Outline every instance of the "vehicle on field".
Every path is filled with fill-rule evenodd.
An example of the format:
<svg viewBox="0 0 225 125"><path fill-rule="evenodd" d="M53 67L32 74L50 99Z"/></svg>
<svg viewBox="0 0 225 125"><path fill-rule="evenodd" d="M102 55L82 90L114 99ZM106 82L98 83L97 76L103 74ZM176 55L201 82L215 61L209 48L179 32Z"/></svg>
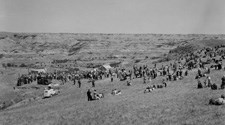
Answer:
<svg viewBox="0 0 225 125"><path fill-rule="evenodd" d="M58 94L60 93L59 89L54 89L50 86L47 87L49 88L45 88L44 93L44 98L48 98Z"/></svg>

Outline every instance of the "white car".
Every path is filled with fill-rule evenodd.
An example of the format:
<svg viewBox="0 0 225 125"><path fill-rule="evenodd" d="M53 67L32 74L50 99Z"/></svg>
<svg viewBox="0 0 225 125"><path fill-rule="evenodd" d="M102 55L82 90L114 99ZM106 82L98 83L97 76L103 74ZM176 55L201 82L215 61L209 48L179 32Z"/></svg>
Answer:
<svg viewBox="0 0 225 125"><path fill-rule="evenodd" d="M44 98L46 98L50 97L54 95L57 95L60 91L59 90L55 90L51 88L49 89L45 89L44 92Z"/></svg>

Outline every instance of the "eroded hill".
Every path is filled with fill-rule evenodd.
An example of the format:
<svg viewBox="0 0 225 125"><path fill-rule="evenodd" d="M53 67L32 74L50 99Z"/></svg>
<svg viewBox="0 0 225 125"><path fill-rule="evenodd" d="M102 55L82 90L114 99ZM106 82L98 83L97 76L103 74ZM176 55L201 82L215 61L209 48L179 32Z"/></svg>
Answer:
<svg viewBox="0 0 225 125"><path fill-rule="evenodd" d="M214 41L218 42L218 44L223 43L224 35L187 35L151 34L82 34L50 33L8 33L2 32L0 35L0 53L12 55L17 55L23 54L25 55L30 54L34 54L29 58L37 57L41 57L40 54L48 55L51 54L52 61L54 58L71 59L85 61L85 62L89 61L110 60L123 60L130 61L130 59L144 59L146 58L154 60L159 58L168 53L171 49L175 49L177 47L181 47L180 51L186 48L181 48L184 46L189 44L189 45L193 46L193 50L199 46L210 46L215 43ZM193 51L188 48L187 49L189 51ZM199 43L197 47L197 43Z"/></svg>

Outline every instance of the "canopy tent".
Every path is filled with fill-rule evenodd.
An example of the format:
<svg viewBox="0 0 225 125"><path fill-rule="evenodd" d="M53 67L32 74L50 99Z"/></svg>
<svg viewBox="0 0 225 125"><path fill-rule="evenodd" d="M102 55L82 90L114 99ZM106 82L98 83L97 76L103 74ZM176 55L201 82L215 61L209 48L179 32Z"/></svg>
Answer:
<svg viewBox="0 0 225 125"><path fill-rule="evenodd" d="M103 67L107 70L112 69L112 67L108 64L104 64Z"/></svg>
<svg viewBox="0 0 225 125"><path fill-rule="evenodd" d="M108 64L104 64L104 65L99 66L101 67L95 68L91 71L100 71L98 70L103 71L108 71L113 68Z"/></svg>
<svg viewBox="0 0 225 125"><path fill-rule="evenodd" d="M42 69L30 69L30 72L39 73L46 73L47 72L46 68Z"/></svg>

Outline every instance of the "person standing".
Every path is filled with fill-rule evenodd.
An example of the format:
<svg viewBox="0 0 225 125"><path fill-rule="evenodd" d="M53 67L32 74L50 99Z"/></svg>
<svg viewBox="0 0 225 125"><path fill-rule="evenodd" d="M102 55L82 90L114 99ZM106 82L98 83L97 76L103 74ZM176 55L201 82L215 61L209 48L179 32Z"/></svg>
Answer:
<svg viewBox="0 0 225 125"><path fill-rule="evenodd" d="M113 76L111 76L111 82L113 82Z"/></svg>
<svg viewBox="0 0 225 125"><path fill-rule="evenodd" d="M81 88L81 82L79 78L78 81L79 88Z"/></svg>
<svg viewBox="0 0 225 125"><path fill-rule="evenodd" d="M188 69L186 69L185 74L186 77L188 74Z"/></svg>
<svg viewBox="0 0 225 125"><path fill-rule="evenodd" d="M211 87L212 83L211 81L211 77L208 76L207 79L207 86L210 87Z"/></svg>
<svg viewBox="0 0 225 125"><path fill-rule="evenodd" d="M225 75L224 75L221 80L222 80L221 89L224 89L225 87Z"/></svg>
<svg viewBox="0 0 225 125"><path fill-rule="evenodd" d="M167 86L167 84L164 78L162 81L162 83L166 88Z"/></svg>
<svg viewBox="0 0 225 125"><path fill-rule="evenodd" d="M92 87L95 87L95 81L96 80L92 79Z"/></svg>
<svg viewBox="0 0 225 125"><path fill-rule="evenodd" d="M91 101L92 99L91 92L89 88L87 92L88 101Z"/></svg>
<svg viewBox="0 0 225 125"><path fill-rule="evenodd" d="M129 70L130 76L130 81L132 78L132 71Z"/></svg>
<svg viewBox="0 0 225 125"><path fill-rule="evenodd" d="M199 67L198 70L198 76L201 77L202 77L202 73Z"/></svg>
<svg viewBox="0 0 225 125"><path fill-rule="evenodd" d="M76 80L74 76L73 81L73 85L77 84L76 83Z"/></svg>
<svg viewBox="0 0 225 125"><path fill-rule="evenodd" d="M146 84L146 76L144 74L143 80L143 84Z"/></svg>

